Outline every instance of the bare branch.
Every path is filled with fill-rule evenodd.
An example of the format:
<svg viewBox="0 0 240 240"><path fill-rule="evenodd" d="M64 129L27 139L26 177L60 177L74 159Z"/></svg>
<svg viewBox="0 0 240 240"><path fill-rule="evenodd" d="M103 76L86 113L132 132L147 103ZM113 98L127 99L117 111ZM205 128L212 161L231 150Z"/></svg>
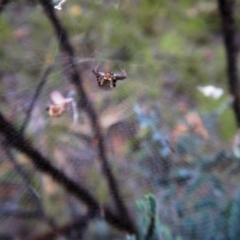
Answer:
<svg viewBox="0 0 240 240"><path fill-rule="evenodd" d="M9 160L12 164L17 173L21 176L22 180L24 183L26 188L31 195L31 196L34 200L37 206L37 211L42 214L42 216L44 215L43 208L43 207L40 200L39 196L35 190L31 185L30 180L29 182L29 177L28 175L22 167L17 161L11 151L6 145L5 147L3 143L3 148Z"/></svg>
<svg viewBox="0 0 240 240"><path fill-rule="evenodd" d="M39 97L44 86L47 81L49 75L53 67L54 66L51 65L47 66L43 73L43 74L36 89L30 105L27 111L26 117L24 121L20 130L20 133L23 134L31 118L31 115L34 108L36 102Z"/></svg>
<svg viewBox="0 0 240 240"><path fill-rule="evenodd" d="M225 48L226 50L227 68L228 77L230 93L232 94L233 98L233 109L235 114L237 125L239 128L240 126L240 88L238 72L237 65L238 65L237 60L238 51L238 47L236 39L236 26L234 18L234 0L218 0L218 6L222 21L222 25L224 40Z"/></svg>
<svg viewBox="0 0 240 240"><path fill-rule="evenodd" d="M130 217L127 209L120 194L119 188L116 180L113 174L110 166L107 159L105 148L104 138L102 134L98 116L88 96L83 87L82 80L74 61L75 57L75 53L73 48L70 43L66 29L62 25L58 19L56 15L53 7L51 3L47 0L38 0L42 5L49 20L53 26L55 30L57 39L59 40L59 43L62 50L64 52L69 56L69 60L71 68L71 77L70 81L75 85L77 91L80 98L79 101L79 107L81 107L85 110L89 117L91 124L93 130L95 134L95 137L98 141L98 146L99 160L101 164L103 172L105 176L111 193L119 213L123 216L125 216L125 220L131 229L134 231L135 227Z"/></svg>
<svg viewBox="0 0 240 240"><path fill-rule="evenodd" d="M69 178L60 170L56 168L52 165L50 160L45 157L32 146L13 126L10 122L5 119L5 118L0 111L0 132L5 138L6 143L9 144L9 147L13 147L28 156L30 160L35 166L38 170L52 177L58 184L62 185L65 189L71 193L78 199L85 203L89 210L98 213L102 212L101 208L103 209L105 220L112 225L121 230L131 233L136 233L135 229L127 222L125 216L123 215L116 216L109 208L100 206L95 198L82 186L78 184Z"/></svg>
<svg viewBox="0 0 240 240"><path fill-rule="evenodd" d="M3 144L3 148L9 160L12 164L17 173L20 175L25 186L28 191L33 199L35 204L36 204L37 209L34 211L23 211L25 210L19 211L19 210L13 213L10 211L6 210L6 214L3 210L0 210L1 216L8 216L7 213L14 215L16 217L22 218L27 217L25 218L34 217L41 217L54 231L55 227L55 223L52 218L48 217L43 206L40 198L38 194L32 186L27 172L25 171L15 158L10 148L4 143Z"/></svg>
<svg viewBox="0 0 240 240"><path fill-rule="evenodd" d="M47 240L52 240L56 239L57 236L64 236L73 235L73 233L75 233L74 235L79 239L83 239L83 235L86 230L89 223L92 218L96 216L95 215L93 211L92 213L90 210L90 212L68 223L63 225L56 228L54 232L52 231L47 232L43 233L40 235L32 237L29 239L27 240L44 240L49 239Z"/></svg>
<svg viewBox="0 0 240 240"><path fill-rule="evenodd" d="M11 0L0 0L0 12L2 12L4 8L10 1Z"/></svg>

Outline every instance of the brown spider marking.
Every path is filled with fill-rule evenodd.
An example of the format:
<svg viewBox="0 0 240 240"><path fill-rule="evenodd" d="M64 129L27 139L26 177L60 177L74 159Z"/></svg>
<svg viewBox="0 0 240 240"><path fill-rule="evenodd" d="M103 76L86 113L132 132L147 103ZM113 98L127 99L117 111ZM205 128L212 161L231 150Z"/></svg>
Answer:
<svg viewBox="0 0 240 240"><path fill-rule="evenodd" d="M95 75L97 79L98 85L101 86L109 86L111 88L116 87L116 83L118 80L122 80L126 78L127 76L125 70L121 70L121 72L120 73L104 72L99 71L99 65L95 67L94 68L92 71ZM105 83L108 82L108 84Z"/></svg>

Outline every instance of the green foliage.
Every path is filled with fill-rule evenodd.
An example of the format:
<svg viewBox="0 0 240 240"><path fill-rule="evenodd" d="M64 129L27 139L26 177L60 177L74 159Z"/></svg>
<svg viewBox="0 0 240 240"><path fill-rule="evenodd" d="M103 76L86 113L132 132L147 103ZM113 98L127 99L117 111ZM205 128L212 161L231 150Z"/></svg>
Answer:
<svg viewBox="0 0 240 240"><path fill-rule="evenodd" d="M138 235L137 239L140 240L156 240L160 238L164 239L165 240L181 240L182 238L178 236L174 237L174 236L169 228L160 222L160 220L158 216L158 212L157 201L154 195L150 194L145 196L146 197L142 200L138 200L136 203L138 212Z"/></svg>
<svg viewBox="0 0 240 240"><path fill-rule="evenodd" d="M157 33L157 21L156 21L159 16L159 8L162 4L160 0L153 1L151 0L141 0L137 10L137 20L139 25L144 33L145 34L152 35L156 35Z"/></svg>
<svg viewBox="0 0 240 240"><path fill-rule="evenodd" d="M184 48L186 47L184 41L184 40L180 34L176 30L172 30L170 31L165 33L160 40L160 49L165 52L166 52L175 56L180 56L184 55L185 50Z"/></svg>
<svg viewBox="0 0 240 240"><path fill-rule="evenodd" d="M2 60L1 59L0 71L4 70L2 69L7 69L7 70L11 69L9 66L9 62L10 60L8 56L8 52L7 43L11 42L13 37L11 26L7 20L7 18L6 17L2 17L1 19L0 17L0 34L1 32L0 41L0 46L2 46L0 49L0 57Z"/></svg>
<svg viewBox="0 0 240 240"><path fill-rule="evenodd" d="M155 197L152 195L147 195L144 200L139 200L136 202L138 211L139 213L139 235L138 239L147 240L154 239L158 236L156 224L157 226L157 203Z"/></svg>
<svg viewBox="0 0 240 240"><path fill-rule="evenodd" d="M240 226L239 228L240 220L240 193L239 191L236 200L233 204L232 206L229 227L229 236L231 240L235 240L239 239L240 233Z"/></svg>
<svg viewBox="0 0 240 240"><path fill-rule="evenodd" d="M1 34L0 43L1 46L5 46L9 41L12 37L12 30L10 25L6 18L2 17L0 19L0 30ZM1 48L1 52L3 49L5 48Z"/></svg>
<svg viewBox="0 0 240 240"><path fill-rule="evenodd" d="M221 135L223 138L224 139L229 140L227 139L232 139L236 133L237 129L236 124L235 117L232 109L229 109L223 113L220 120L220 131ZM228 127L226 129L226 123Z"/></svg>

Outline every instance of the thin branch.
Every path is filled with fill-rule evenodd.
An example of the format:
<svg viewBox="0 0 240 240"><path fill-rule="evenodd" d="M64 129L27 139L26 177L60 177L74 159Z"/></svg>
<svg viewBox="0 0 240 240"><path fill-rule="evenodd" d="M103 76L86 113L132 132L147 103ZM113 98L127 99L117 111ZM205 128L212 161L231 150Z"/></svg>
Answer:
<svg viewBox="0 0 240 240"><path fill-rule="evenodd" d="M14 148L28 156L33 165L40 171L52 177L58 184L62 185L65 189L71 193L78 199L85 203L88 207L90 211L95 211L96 213L100 213L103 207L104 216L106 221L120 230L125 231L129 233L136 233L135 229L127 222L124 215L120 215L118 216L111 211L108 207L104 207L100 206L95 198L82 186L78 184L65 175L62 171L56 168L52 165L50 160L45 157L32 146L13 126L10 122L5 119L5 118L0 111L0 132L5 138L6 143L10 145L8 146Z"/></svg>
<svg viewBox="0 0 240 240"><path fill-rule="evenodd" d="M7 209L0 210L1 216L1 217L12 216L22 218L33 218L40 217L45 220L52 229L54 229L55 225L54 221L46 215L46 214L43 207L38 195L31 185L28 178L27 174L21 166L17 161L11 151L7 146L4 146L3 148L10 161L15 169L19 174L22 178L23 181L29 192L35 201L38 209L36 211L14 210L14 211ZM20 131L22 135L31 117L31 114L38 97L39 97L41 91L52 68L50 64L46 69L42 77L34 95L33 99L27 112L27 114ZM10 3L10 0L0 0L0 13L1 13L6 5Z"/></svg>
<svg viewBox="0 0 240 240"><path fill-rule="evenodd" d="M53 229L55 228L55 224L53 220L54 219L49 218L46 213L39 197L39 196L35 190L31 185L28 174L27 173L18 162L15 158L11 150L3 143L3 148L9 160L12 164L17 173L21 176L22 180L33 199L36 204L37 208L36 213L44 219L49 226ZM19 131L22 136L31 118L31 115L35 105L46 82L47 82L47 78L51 71L53 67L54 66L50 65L48 66L47 66L43 73L38 85L36 88L35 92L29 107L24 121ZM24 217L24 213L27 216L30 214L31 217L31 212L29 213L27 212L25 213L20 212L22 213L15 215L19 217ZM33 215L34 217L34 213L33 211Z"/></svg>
<svg viewBox="0 0 240 240"><path fill-rule="evenodd" d="M154 232L156 225L155 227L156 221L155 216L151 216L149 225L147 230L146 237L145 236L144 240L151 240L153 238Z"/></svg>
<svg viewBox="0 0 240 240"><path fill-rule="evenodd" d="M35 200L37 207L37 211L42 214L43 217L44 215L43 207L42 205L39 196L32 186L31 185L29 178L29 177L20 164L18 164L18 163L11 151L6 145L5 147L3 143L3 148L9 160L12 164L17 173L21 176L22 180L26 187L28 191L31 195L34 200Z"/></svg>
<svg viewBox="0 0 240 240"><path fill-rule="evenodd" d="M53 7L49 0L38 0L42 5L49 20L53 26L55 30L57 39L59 40L59 43L62 50L64 52L69 56L69 60L71 68L71 81L75 86L80 97L79 102L79 106L85 110L88 115L91 122L91 126L95 134L95 137L98 141L98 148L99 160L101 164L103 172L105 176L112 196L120 214L125 217L125 220L129 225L131 229L136 229L130 217L127 209L120 194L119 188L110 166L107 160L107 155L106 155L104 139L101 129L98 116L88 96L83 87L83 82L79 73L76 65L74 61L75 57L75 53L73 48L70 43L66 29L62 25L58 19L56 15Z"/></svg>
<svg viewBox="0 0 240 240"><path fill-rule="evenodd" d="M237 63L238 47L236 37L236 26L234 18L234 0L218 0L218 6L220 14L222 21L222 25L224 41L226 53L227 65L227 69L229 85L230 93L232 94L233 98L233 108L238 128L239 126L240 128L240 88L238 72L237 65L239 64Z"/></svg>
<svg viewBox="0 0 240 240"><path fill-rule="evenodd" d="M50 231L43 233L40 235L28 238L30 239L28 240L44 240L48 239L49 240L53 240L60 236L64 236L68 237L70 234L70 236L74 234L77 238L78 239L83 239L83 235L86 230L91 219L95 217L95 213L90 211L90 212L68 223L63 225L56 228L54 232L52 231Z"/></svg>
<svg viewBox="0 0 240 240"><path fill-rule="evenodd" d="M37 87L36 88L35 92L30 105L27 111L26 117L20 129L20 133L23 134L31 118L31 115L34 108L35 104L37 101L46 82L47 82L48 76L50 73L53 67L52 65L49 65L44 71L42 76Z"/></svg>
<svg viewBox="0 0 240 240"><path fill-rule="evenodd" d="M4 143L3 144L3 149L5 152L9 160L12 164L17 173L21 176L22 180L31 196L35 202L37 207L37 208L35 211L31 212L26 211L28 212L21 211L21 214L15 214L15 217L24 217L24 213L26 216L27 217L30 213L30 217L32 212L33 218L35 213L36 217L41 217L54 231L55 227L55 223L53 219L47 215L45 211L39 196L38 194L32 186L28 175L26 171L23 168L17 161L14 156L10 148ZM4 213L3 215L1 211L1 216L4 216Z"/></svg>
<svg viewBox="0 0 240 240"><path fill-rule="evenodd" d="M2 12L4 8L10 1L11 0L0 0L0 12Z"/></svg>

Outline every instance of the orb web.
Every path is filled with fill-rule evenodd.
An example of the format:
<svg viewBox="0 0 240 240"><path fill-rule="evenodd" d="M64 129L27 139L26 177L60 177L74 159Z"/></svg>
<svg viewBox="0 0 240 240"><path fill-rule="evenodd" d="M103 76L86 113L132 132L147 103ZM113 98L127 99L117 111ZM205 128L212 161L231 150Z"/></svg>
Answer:
<svg viewBox="0 0 240 240"><path fill-rule="evenodd" d="M170 54L164 54L150 47L148 53L138 50L132 60L128 59L135 44L126 44L120 48L103 45L96 40L109 42L109 36L101 36L101 30L111 35L111 27L107 21L98 29L90 18L95 13L94 8L84 2L81 7L76 1L66 1L59 12L59 18L69 32L70 39L76 50L76 56L73 60L81 75L83 86L97 113L105 141L105 150L125 203L131 211L135 211L135 202L146 194L153 193L157 198L161 220L180 235L187 236L191 228L190 223L193 218L199 223L196 236L201 237L201 228L205 225L210 228L217 219L226 201L224 194L235 196L236 179L233 175L230 183L224 185L224 179L230 176L235 165L230 143L222 140L218 133L220 117L229 107L229 99L227 95L218 102L217 107L204 112L197 101L205 97L197 90L197 86L184 90L184 75L180 71L180 67L187 68L188 62ZM51 103L51 92L57 91L66 97L73 91L75 104L81 97L69 79L72 69L68 56L60 50L60 39L53 38L53 30L51 25L46 19L40 6L33 3L27 6L15 3L5 10L11 14L2 13L5 22L10 22L12 13L19 11L21 22L16 22L14 18L10 25L13 33L10 44L5 42L7 58L0 69L2 71L0 97L2 101L2 111L13 124L20 130L37 91L29 120L23 132L34 146L51 160L52 164L61 169L73 180L82 184L102 203L113 204L105 178L98 160L98 144L95 140L89 117L83 107L75 109L69 105L63 115L58 118L51 118L45 108ZM12 215L22 213L26 219L39 217L49 223L49 216L56 217L59 210L63 213L58 222L65 221L75 214L84 212L85 208L76 199L65 192L48 177L44 176L31 165L26 156L10 148L2 139L1 155L3 156L0 163L2 171L0 178L1 183L3 208L6 212L3 218L4 227L11 225ZM100 88L92 71L97 64L101 65L101 70L117 72L124 68L127 73L127 80L117 82L116 88ZM108 6L109 11L115 11L122 6L118 0ZM91 15L84 22L88 27L92 26L93 30L83 28L80 15ZM100 7L99 19L103 18L104 13L100 2L91 1ZM147 54L154 55L154 61L147 59ZM78 113L78 118L74 119L74 111ZM43 77L51 64L51 70ZM206 216L212 216L205 222ZM86 109L89 103L84 103ZM8 66L9 60L13 63Z"/></svg>

